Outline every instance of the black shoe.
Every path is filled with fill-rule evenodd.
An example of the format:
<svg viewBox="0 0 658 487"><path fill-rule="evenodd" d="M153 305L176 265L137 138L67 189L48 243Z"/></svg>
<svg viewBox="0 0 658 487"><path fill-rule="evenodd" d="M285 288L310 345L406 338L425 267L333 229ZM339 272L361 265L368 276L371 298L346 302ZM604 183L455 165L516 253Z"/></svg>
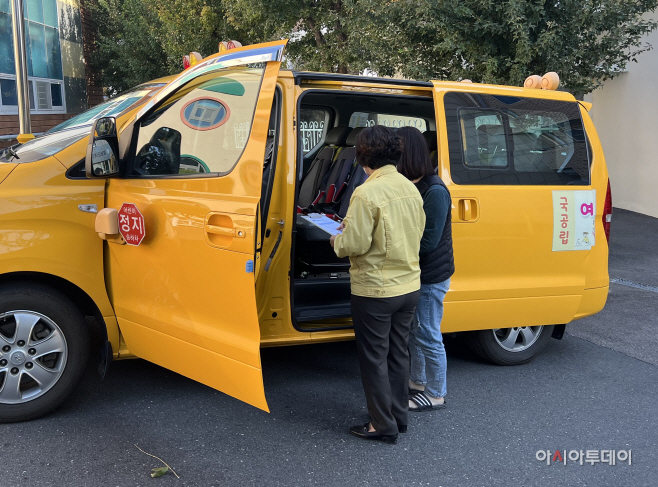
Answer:
<svg viewBox="0 0 658 487"><path fill-rule="evenodd" d="M360 425L354 426L350 428L350 433L355 436L362 439L381 441L388 444L395 444L397 440L398 434L390 435L383 435L376 432L369 432L369 422L364 425Z"/></svg>
<svg viewBox="0 0 658 487"><path fill-rule="evenodd" d="M399 425L398 423L398 429L399 433L403 433L401 434L407 433L407 429L408 429L407 425Z"/></svg>

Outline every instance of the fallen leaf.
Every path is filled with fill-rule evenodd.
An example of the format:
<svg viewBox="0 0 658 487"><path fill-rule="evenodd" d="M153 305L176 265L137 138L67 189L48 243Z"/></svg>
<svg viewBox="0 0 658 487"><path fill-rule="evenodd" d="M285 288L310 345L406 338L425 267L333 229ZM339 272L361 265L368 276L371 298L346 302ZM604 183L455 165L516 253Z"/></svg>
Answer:
<svg viewBox="0 0 658 487"><path fill-rule="evenodd" d="M156 478L160 477L164 475L169 471L169 467L164 466L166 467L161 467L152 469L151 474L150 474L152 478Z"/></svg>

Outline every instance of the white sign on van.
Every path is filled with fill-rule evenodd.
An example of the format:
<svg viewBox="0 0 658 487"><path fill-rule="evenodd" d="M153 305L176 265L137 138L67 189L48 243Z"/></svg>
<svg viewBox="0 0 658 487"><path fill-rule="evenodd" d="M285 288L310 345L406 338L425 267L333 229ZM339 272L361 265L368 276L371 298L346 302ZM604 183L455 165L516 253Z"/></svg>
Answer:
<svg viewBox="0 0 658 487"><path fill-rule="evenodd" d="M590 250L595 244L596 190L576 190L572 191L552 191L554 224L552 251Z"/></svg>

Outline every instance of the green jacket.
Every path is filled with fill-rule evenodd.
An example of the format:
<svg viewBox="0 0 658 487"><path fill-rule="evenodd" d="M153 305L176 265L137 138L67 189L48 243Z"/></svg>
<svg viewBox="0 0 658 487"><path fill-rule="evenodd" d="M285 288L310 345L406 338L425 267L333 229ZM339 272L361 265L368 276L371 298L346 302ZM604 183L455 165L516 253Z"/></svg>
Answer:
<svg viewBox="0 0 658 487"><path fill-rule="evenodd" d="M365 182L354 191L344 222L345 226L343 233L335 238L334 249L338 257L349 256L351 265L350 272L352 295L383 298L403 295L420 289L419 248L425 225L425 217L422 198L413 183L399 173L393 165L387 165L373 172Z"/></svg>

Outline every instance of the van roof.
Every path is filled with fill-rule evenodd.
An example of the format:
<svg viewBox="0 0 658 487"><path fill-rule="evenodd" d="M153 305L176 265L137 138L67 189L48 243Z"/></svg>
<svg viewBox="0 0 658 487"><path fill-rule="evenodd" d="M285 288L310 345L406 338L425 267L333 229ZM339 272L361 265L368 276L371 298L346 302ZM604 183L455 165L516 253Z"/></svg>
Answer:
<svg viewBox="0 0 658 487"><path fill-rule="evenodd" d="M315 85L325 82L330 84L349 83L357 84L381 85L398 89L425 90L430 89L435 85L431 82L392 78L385 78L332 73L297 71L288 71L280 70L280 76L287 78L293 77L296 85L307 84ZM529 89L522 86L499 85L478 83L466 83L458 81L439 81L436 86L447 90L457 90L465 92L474 91L480 92L494 89L499 95L501 90L505 91L511 95L530 96L565 101L575 101L575 97L571 93L564 91L560 91Z"/></svg>
<svg viewBox="0 0 658 487"><path fill-rule="evenodd" d="M280 70L280 76L284 78L293 78L297 86L303 82L313 84L325 82L332 83L360 83L382 85L402 89L407 88L419 90L431 89L433 86L432 82L393 78L386 78L333 73L287 70ZM440 81L439 86L445 89L456 89L460 91L480 91L485 89L505 90L511 94L536 95L540 94L547 98L566 101L575 101L575 97L570 92L529 89L522 86L498 85L478 83L465 83L457 81ZM171 75L151 81L151 83L169 83L178 75Z"/></svg>

